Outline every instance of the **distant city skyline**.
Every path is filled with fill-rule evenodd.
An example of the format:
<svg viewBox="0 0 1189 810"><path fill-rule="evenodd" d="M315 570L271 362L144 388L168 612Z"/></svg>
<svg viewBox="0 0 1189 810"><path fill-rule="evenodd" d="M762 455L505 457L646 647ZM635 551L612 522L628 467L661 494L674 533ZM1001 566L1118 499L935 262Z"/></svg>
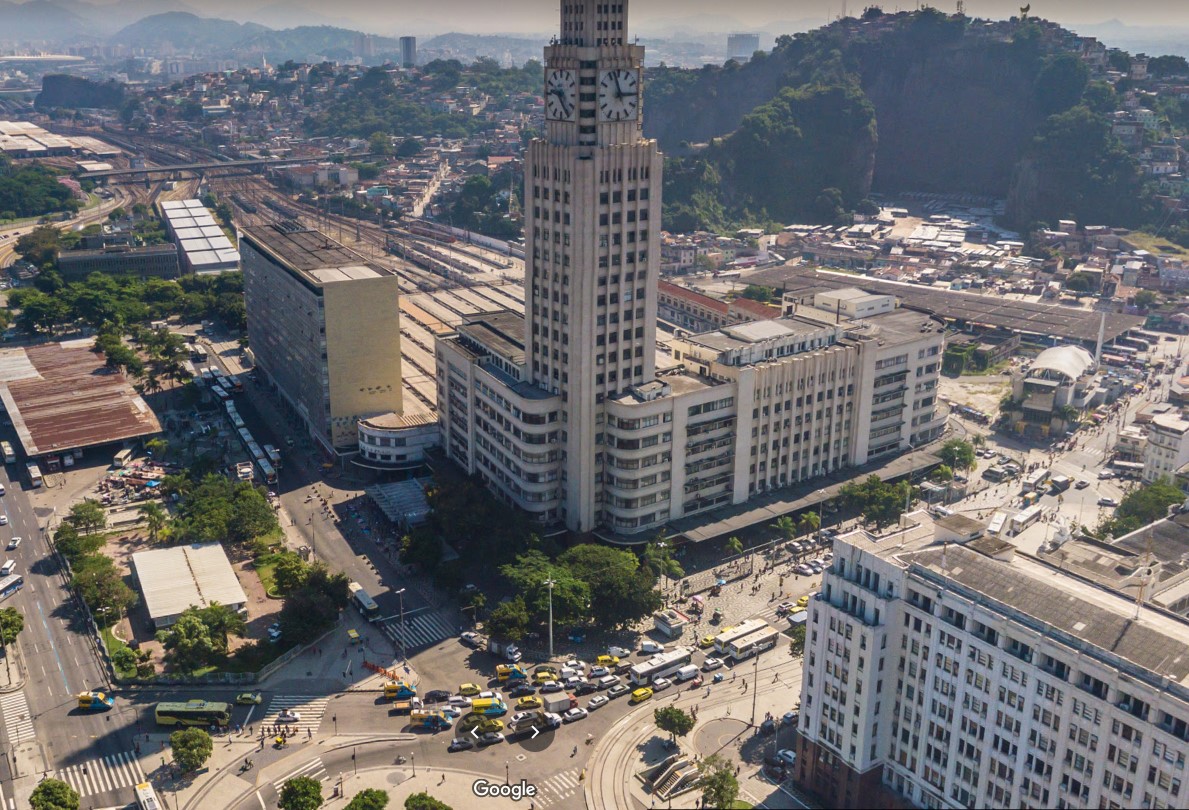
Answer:
<svg viewBox="0 0 1189 810"><path fill-rule="evenodd" d="M88 5L134 9L145 15L172 10L190 11L201 16L257 21L274 26L282 19L291 19L290 25L318 23L356 27L380 34L430 34L450 31L499 34L538 34L545 30L542 20L555 18L559 6L537 0L504 0L498 4L480 0L446 0L431 7L409 0L340 0L331 8L314 0L105 0L49 0L66 8ZM632 29L651 36L669 32L725 33L735 30L750 30L771 36L785 32L779 28L800 22L801 30L839 17L843 12L856 17L869 5L881 5L886 12L915 9L919 4L910 0L874 4L868 0L749 0L731 5L728 10L713 0L653 0L632 10ZM1095 25L1115 21L1127 26L1189 26L1189 3L1166 0L1136 0L1126 5L1099 0L1037 0L1031 3L1031 14L1069 25ZM979 17L1004 18L1018 14L1024 0L965 0L965 13ZM938 9L950 13L956 10L956 0L936 3Z"/></svg>

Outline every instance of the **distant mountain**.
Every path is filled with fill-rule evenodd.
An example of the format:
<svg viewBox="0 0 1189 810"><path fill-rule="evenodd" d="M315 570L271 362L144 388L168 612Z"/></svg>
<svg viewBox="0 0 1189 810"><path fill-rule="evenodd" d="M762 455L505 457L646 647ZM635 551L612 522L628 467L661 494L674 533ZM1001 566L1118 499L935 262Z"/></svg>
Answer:
<svg viewBox="0 0 1189 810"><path fill-rule="evenodd" d="M117 0L113 3L101 4L89 2L85 0L52 0L53 3L90 22L92 26L91 33L108 36L148 16L177 11L194 13L198 9L180 0Z"/></svg>
<svg viewBox="0 0 1189 810"><path fill-rule="evenodd" d="M239 43L251 36L269 31L266 27L253 23L239 23L227 20L204 18L185 12L168 12L147 17L121 30L110 39L113 43L149 50L158 50L168 44L175 48L189 51L214 53L230 51Z"/></svg>
<svg viewBox="0 0 1189 810"><path fill-rule="evenodd" d="M270 62L277 63L289 60L306 61L316 58L323 58L344 60L359 55L358 42L360 32L329 26L301 26L280 31L268 30L258 32L236 44L236 51L240 53L258 53L267 57ZM400 48L396 39L381 37L373 37L372 46L374 54L379 56L396 54Z"/></svg>
<svg viewBox="0 0 1189 810"><path fill-rule="evenodd" d="M69 41L91 34L92 28L90 22L71 11L53 3L40 0L17 4L0 0L0 42L17 44L48 41L55 42Z"/></svg>
<svg viewBox="0 0 1189 810"><path fill-rule="evenodd" d="M1096 37L1109 47L1117 48L1133 53L1146 53L1153 56L1162 55L1176 55L1189 57L1189 27L1173 25L1159 26L1139 26L1127 25L1115 18L1102 23L1071 26L1079 35Z"/></svg>

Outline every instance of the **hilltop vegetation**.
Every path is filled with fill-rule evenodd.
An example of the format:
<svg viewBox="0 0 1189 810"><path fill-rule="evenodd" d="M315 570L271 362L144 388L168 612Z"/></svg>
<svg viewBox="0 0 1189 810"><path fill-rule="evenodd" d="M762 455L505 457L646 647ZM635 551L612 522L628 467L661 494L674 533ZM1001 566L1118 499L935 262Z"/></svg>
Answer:
<svg viewBox="0 0 1189 810"><path fill-rule="evenodd" d="M36 164L27 163L15 164L5 156L0 155L0 218L9 220L24 217L39 216L46 213L62 211L75 211L82 206L72 190L58 181L59 174L53 170Z"/></svg>
<svg viewBox="0 0 1189 810"><path fill-rule="evenodd" d="M1008 198L1008 223L1017 227L1073 215L1080 220L1132 226L1144 220L1147 210L1135 164L1111 135L1106 115L1114 108L1113 88L1091 80L1080 58L1062 49L1052 27L1028 21L996 22L993 36L982 22L929 9L886 15L874 7L861 20L845 19L812 32L779 37L773 51L742 66L735 63L696 70L658 69L648 73L646 130L672 158L666 168L665 227L681 229L804 220L830 223L861 207L868 192L912 190L973 193Z"/></svg>

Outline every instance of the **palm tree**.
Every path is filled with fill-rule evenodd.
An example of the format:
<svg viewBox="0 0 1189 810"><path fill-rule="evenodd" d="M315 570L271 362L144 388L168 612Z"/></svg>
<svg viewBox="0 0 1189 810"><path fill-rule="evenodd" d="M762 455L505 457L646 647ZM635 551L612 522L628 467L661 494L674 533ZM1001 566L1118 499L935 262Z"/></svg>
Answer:
<svg viewBox="0 0 1189 810"><path fill-rule="evenodd" d="M220 652L226 654L229 636L234 635L242 637L246 631L246 623L242 615L229 607L213 601L208 607L199 610L199 615L209 631L212 639Z"/></svg>
<svg viewBox="0 0 1189 810"><path fill-rule="evenodd" d="M783 515L770 527L780 532L786 542L792 539L796 533L796 524L790 515Z"/></svg>
<svg viewBox="0 0 1189 810"><path fill-rule="evenodd" d="M800 517L799 528L801 534L809 534L816 531L820 528L820 519L818 513L810 511L805 513Z"/></svg>
<svg viewBox="0 0 1189 810"><path fill-rule="evenodd" d="M150 502L140 506L138 511L143 515L148 528L150 541L156 543L160 532L166 525L168 521L168 514L161 504L156 502Z"/></svg>
<svg viewBox="0 0 1189 810"><path fill-rule="evenodd" d="M641 552L641 568L653 577L658 579L662 575L674 580L683 578L685 574L684 570L680 564L672 558L667 544L658 539L647 544Z"/></svg>
<svg viewBox="0 0 1189 810"><path fill-rule="evenodd" d="M726 543L726 548L731 556L740 556L743 552L743 545L738 537L731 536Z"/></svg>

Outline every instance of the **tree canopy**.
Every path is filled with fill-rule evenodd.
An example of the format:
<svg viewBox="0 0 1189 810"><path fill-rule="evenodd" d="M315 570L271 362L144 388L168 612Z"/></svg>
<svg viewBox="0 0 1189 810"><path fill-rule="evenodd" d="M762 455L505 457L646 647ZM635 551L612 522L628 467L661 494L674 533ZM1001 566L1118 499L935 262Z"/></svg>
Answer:
<svg viewBox="0 0 1189 810"><path fill-rule="evenodd" d="M323 805L322 787L319 781L310 777L298 776L286 781L282 787L278 803L279 810L316 810Z"/></svg>
<svg viewBox="0 0 1189 810"><path fill-rule="evenodd" d="M45 778L40 781L34 789L29 799L32 810L78 810L80 798L78 793L66 782L53 778Z"/></svg>
<svg viewBox="0 0 1189 810"><path fill-rule="evenodd" d="M1104 522L1102 530L1114 537L1120 537L1166 516L1170 506L1182 502L1185 498L1184 493L1163 477L1151 483L1138 487L1127 494L1121 501L1112 518Z"/></svg>
<svg viewBox="0 0 1189 810"><path fill-rule="evenodd" d="M354 796L346 806L344 810L385 810L389 802L389 794L383 790L372 788L367 788Z"/></svg>
<svg viewBox="0 0 1189 810"><path fill-rule="evenodd" d="M213 743L210 734L204 729L192 727L178 730L171 733L170 738L170 746L173 752L174 759L185 772L192 772L201 768L210 757L213 751Z"/></svg>

